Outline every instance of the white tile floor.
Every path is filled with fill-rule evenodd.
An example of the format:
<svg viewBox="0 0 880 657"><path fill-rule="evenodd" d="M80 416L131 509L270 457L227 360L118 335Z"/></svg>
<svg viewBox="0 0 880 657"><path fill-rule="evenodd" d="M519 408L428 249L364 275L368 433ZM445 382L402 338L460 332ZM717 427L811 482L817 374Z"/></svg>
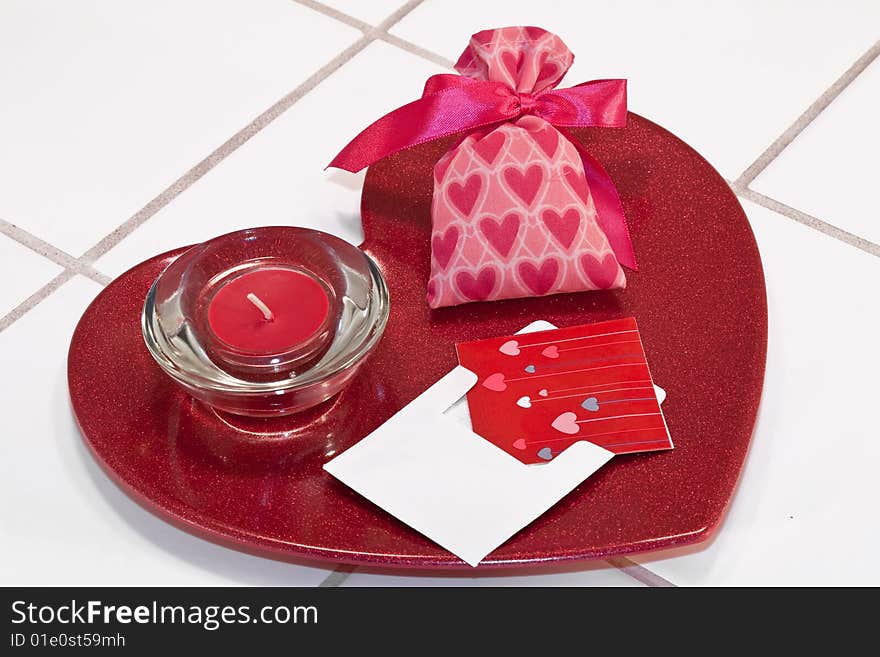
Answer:
<svg viewBox="0 0 880 657"><path fill-rule="evenodd" d="M0 316L13 310L16 306L62 271L61 267L36 253L25 246L5 236L0 235L0 260L3 272L14 272L16 275L6 275L0 288Z"/></svg>
<svg viewBox="0 0 880 657"><path fill-rule="evenodd" d="M363 239L359 217L360 193L363 177L338 170L323 170L336 153L371 120L418 96L427 77L444 70L383 42L373 42L296 104L215 167L191 187L95 263L100 270L115 275L156 253L249 226L284 224L315 225L358 245ZM376 70L394 70L395 76L372 76ZM358 112L351 111L350 98L357 98Z"/></svg>
<svg viewBox="0 0 880 657"><path fill-rule="evenodd" d="M627 77L630 107L674 132L703 154L725 177L735 178L818 96L879 37L880 2L865 0L843 3L832 0L772 0L742 0L738 1L674 0L670 2L603 0L580 2L544 0L492 0L469 3L427 0L392 28L391 32L456 61L475 26L537 25L559 34L577 57L565 80L569 84L597 78ZM468 20L460 19L464 4Z"/></svg>
<svg viewBox="0 0 880 657"><path fill-rule="evenodd" d="M69 408L66 374L66 356L73 329L82 311L101 289L97 284L77 276L0 334L0 356L5 370L15 372L16 385L3 388L7 457L0 460L2 531L5 558L0 561L0 581L5 585L136 585L151 586L239 584L246 585L316 585L326 577L326 569L258 559L202 541L163 522L133 502L104 475L82 443ZM33 404L36 391L41 399L38 407ZM8 412L32 407L32 412Z"/></svg>
<svg viewBox="0 0 880 657"><path fill-rule="evenodd" d="M720 531L710 546L687 556L654 561L656 554L637 559L646 567L678 585L880 585L880 575L868 566L880 549L880 525L871 509L880 492L880 483L874 473L880 450L874 372L880 370L880 342L871 338L871 328L880 325L880 304L876 295L865 294L870 281L880 282L880 259L753 204L744 202L761 251L768 295L768 353L764 390L753 442L739 487Z"/></svg>
<svg viewBox="0 0 880 657"><path fill-rule="evenodd" d="M1 396L9 455L0 466L0 540L4 545L2 584L294 584L393 585L546 585L879 584L871 564L880 544L880 526L873 509L880 487L870 468L878 453L874 400L880 347L872 336L880 322L880 303L873 291L880 279L880 221L874 200L880 83L878 64L849 70L861 57L876 55L880 5L870 0L847 2L650 2L536 3L524 0L455 3L432 0L207 2L9 0L0 6L0 80L6 101L0 105L0 208L0 364L24 377ZM63 268L44 256L48 245L73 256L77 271L91 266L111 277L156 252L244 226L274 223L310 224L357 243L360 177L322 169L347 138L383 112L418 96L425 77L441 70L437 62L457 58L472 30L517 22L537 24L560 33L579 57L568 81L620 75L630 78L630 108L672 129L701 152L730 180L736 180L756 162L767 165L748 188L735 185L750 218L764 259L770 308L770 338L765 392L752 450L733 505L715 541L700 550L644 556L622 571L603 563L542 574L475 577L377 573L278 563L220 548L178 531L138 507L104 477L82 447L68 405L63 363L73 325L101 286L81 276L46 286ZM784 149L772 146L780 136L797 134L799 117L810 124ZM392 15L403 17L387 34L368 31ZM841 91L815 119L810 110Z"/></svg>
<svg viewBox="0 0 880 657"><path fill-rule="evenodd" d="M74 255L80 255L211 152L360 36L358 31L287 0L262 0L247 3L215 0L139 2L104 0L71 3L53 0L12 0L3 3L0 37L4 55L0 60L0 84L5 98L0 107L0 177L3 181L0 215Z"/></svg>
<svg viewBox="0 0 880 657"><path fill-rule="evenodd" d="M876 127L880 109L880 62L875 61L835 99L831 105L808 126L796 141L783 151L751 184L754 189L875 243L880 243L880 202L876 196L880 166L877 159L880 152L880 131Z"/></svg>

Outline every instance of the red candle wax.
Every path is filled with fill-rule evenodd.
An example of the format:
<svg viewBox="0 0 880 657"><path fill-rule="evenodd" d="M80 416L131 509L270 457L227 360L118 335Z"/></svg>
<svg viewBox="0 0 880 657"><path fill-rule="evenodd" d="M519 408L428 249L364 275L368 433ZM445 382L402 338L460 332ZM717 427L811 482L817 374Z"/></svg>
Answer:
<svg viewBox="0 0 880 657"><path fill-rule="evenodd" d="M276 267L264 267L247 272L222 285L211 299L208 309L208 323L217 337L233 348L258 355L270 355L288 351L305 342L319 330L326 320L329 310L329 299L323 286L310 276L292 269Z"/></svg>

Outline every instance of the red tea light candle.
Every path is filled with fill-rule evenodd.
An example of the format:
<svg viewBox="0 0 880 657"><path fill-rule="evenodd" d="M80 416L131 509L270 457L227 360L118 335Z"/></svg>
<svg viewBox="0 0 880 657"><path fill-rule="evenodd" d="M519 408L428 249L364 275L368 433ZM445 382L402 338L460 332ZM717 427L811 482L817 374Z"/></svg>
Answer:
<svg viewBox="0 0 880 657"><path fill-rule="evenodd" d="M324 287L311 276L294 269L272 266L252 269L230 280L218 288L208 306L208 324L217 338L230 348L253 355L268 356L292 351L306 345L318 335L328 320L330 301Z"/></svg>
<svg viewBox="0 0 880 657"><path fill-rule="evenodd" d="M388 289L378 267L366 253L332 235L304 228L278 226L249 229L223 235L194 246L174 257L157 277L145 299L141 322L146 347L157 363L186 392L210 406L234 414L258 417L280 416L299 412L324 402L348 385L379 341L389 316Z"/></svg>

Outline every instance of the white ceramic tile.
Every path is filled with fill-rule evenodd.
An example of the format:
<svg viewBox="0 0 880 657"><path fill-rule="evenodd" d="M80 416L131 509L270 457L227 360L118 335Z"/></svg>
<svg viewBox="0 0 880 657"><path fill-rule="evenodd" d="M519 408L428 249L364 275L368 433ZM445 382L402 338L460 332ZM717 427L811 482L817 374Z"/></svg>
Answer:
<svg viewBox="0 0 880 657"><path fill-rule="evenodd" d="M0 235L0 275L2 279L0 286L0 317L6 314L63 270L59 266L4 235Z"/></svg>
<svg viewBox="0 0 880 657"><path fill-rule="evenodd" d="M722 0L677 0L673 2L601 0L578 2L519 0L493 0L466 3L428 0L391 29L393 33L455 60L462 53L472 32L509 25L537 25L560 35L577 57L563 86L597 78L628 77L630 109L668 128L696 148L727 177L735 178L876 40L880 6L876 0L855 0L844 3L833 0L802 1L792 0L727 2Z"/></svg>
<svg viewBox="0 0 880 657"><path fill-rule="evenodd" d="M99 285L77 276L0 334L0 360L7 381L15 378L15 385L4 385L0 403L3 420L4 451L0 464L0 543L4 547L0 566L0 585L115 585L315 585L325 578L329 570L269 561L216 546L170 526L131 501L102 472L84 447L70 410L66 376L66 355L72 330L85 307L99 291Z"/></svg>
<svg viewBox="0 0 880 657"><path fill-rule="evenodd" d="M880 152L880 129L876 119L880 114L880 62L875 61L842 92L770 165L751 185L754 189L880 245L880 211L876 191L878 175L877 157Z"/></svg>
<svg viewBox="0 0 880 657"><path fill-rule="evenodd" d="M689 554L670 553L638 559L646 567L677 585L879 585L877 555L880 551L880 523L877 515L880 481L876 474L880 445L877 415L877 373L880 369L880 304L870 290L880 276L880 259L762 208L745 202L760 247L765 271L769 307L768 356L763 395L754 437L742 477L727 516L715 538L706 548Z"/></svg>
<svg viewBox="0 0 880 657"><path fill-rule="evenodd" d="M81 254L163 191L166 187L360 36L360 32L288 0L191 0L187 2L119 0L7 0L0 4L0 145L0 216L13 217L22 227L75 255Z"/></svg>
<svg viewBox="0 0 880 657"><path fill-rule="evenodd" d="M365 126L389 110L419 97L425 79L441 68L383 42L374 42L169 204L97 262L98 269L114 275L156 253L238 229L262 225L302 225L327 231L356 244L362 241L359 206L363 176L324 168L338 151Z"/></svg>
<svg viewBox="0 0 880 657"><path fill-rule="evenodd" d="M401 6L403 5L405 0L353 0L323 0L323 4L330 6L344 13L376 26Z"/></svg>
<svg viewBox="0 0 880 657"><path fill-rule="evenodd" d="M507 587L550 586L599 587L639 587L644 585L613 566L596 564L589 567L578 568L572 567L560 569L556 572L524 571L524 574L514 574L494 575L490 573L476 577L461 573L444 575L436 573L412 575L400 574L388 574L355 570L341 585L348 587L370 587L375 586L398 587Z"/></svg>

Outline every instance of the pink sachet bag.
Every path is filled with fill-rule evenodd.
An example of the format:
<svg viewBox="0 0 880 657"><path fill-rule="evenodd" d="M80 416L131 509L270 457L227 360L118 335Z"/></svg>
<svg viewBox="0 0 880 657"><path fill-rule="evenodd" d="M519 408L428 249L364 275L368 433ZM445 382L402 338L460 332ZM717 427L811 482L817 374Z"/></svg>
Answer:
<svg viewBox="0 0 880 657"><path fill-rule="evenodd" d="M535 27L508 27L476 33L454 68L462 75L437 75L429 79L422 98L383 117L347 146L332 164L350 170L407 146L458 132L465 136L435 164L432 206L431 270L426 297L431 308L481 301L626 287L626 277L621 264L636 268L631 244L616 189L602 166L563 132L568 127L590 125L613 127L625 124L625 80L604 80L553 91L573 62L574 56L556 35ZM411 142L401 141L395 130L411 136Z"/></svg>

